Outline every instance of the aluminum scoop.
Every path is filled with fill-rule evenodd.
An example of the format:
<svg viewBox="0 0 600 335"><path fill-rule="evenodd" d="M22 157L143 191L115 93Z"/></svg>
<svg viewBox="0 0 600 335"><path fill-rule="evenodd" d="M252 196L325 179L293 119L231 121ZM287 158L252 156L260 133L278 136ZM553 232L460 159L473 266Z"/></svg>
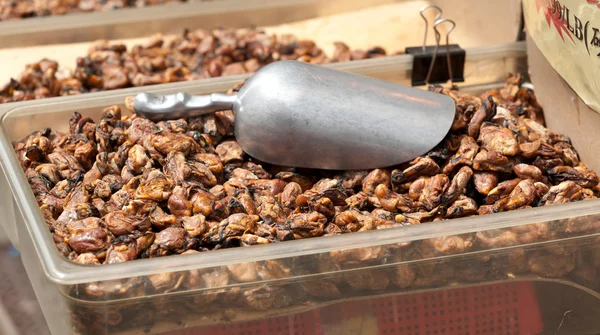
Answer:
<svg viewBox="0 0 600 335"><path fill-rule="evenodd" d="M235 117L234 131L237 141L247 154L261 161L277 165L334 170L354 170L386 167L406 162L426 153L443 140L450 128L455 115L455 103L450 97L440 94L296 61L279 61L266 66L253 75L235 95L215 94L203 96L193 96L186 93L179 93L172 95L139 94L135 97L134 108L137 115L155 121L192 117L223 110L233 110Z"/></svg>

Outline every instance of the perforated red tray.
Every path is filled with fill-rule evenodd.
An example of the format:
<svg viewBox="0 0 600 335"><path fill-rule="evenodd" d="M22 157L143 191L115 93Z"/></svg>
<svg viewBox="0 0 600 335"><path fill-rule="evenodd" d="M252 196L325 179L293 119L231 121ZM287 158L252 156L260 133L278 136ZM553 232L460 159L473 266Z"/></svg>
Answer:
<svg viewBox="0 0 600 335"><path fill-rule="evenodd" d="M519 283L506 283L405 295L400 295L340 303L293 315L256 321L227 324L166 333L170 335L316 335L341 334L340 331L353 329L355 323L350 320L360 320L355 324L364 328L362 333L387 335L510 335L537 335L543 331L543 323L533 284L526 282ZM346 322L351 325L345 326Z"/></svg>
<svg viewBox="0 0 600 335"><path fill-rule="evenodd" d="M314 310L309 312L301 313L289 316L252 321L198 328L165 333L162 335L258 335L285 335L324 335L321 328L321 323L319 317L319 310Z"/></svg>

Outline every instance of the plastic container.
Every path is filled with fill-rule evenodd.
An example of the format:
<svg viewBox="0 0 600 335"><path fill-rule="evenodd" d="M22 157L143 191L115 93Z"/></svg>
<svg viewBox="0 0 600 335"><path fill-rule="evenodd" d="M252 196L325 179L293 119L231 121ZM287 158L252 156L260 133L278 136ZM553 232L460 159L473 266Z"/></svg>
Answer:
<svg viewBox="0 0 600 335"><path fill-rule="evenodd" d="M118 40L137 38L160 32L164 34L181 34L184 29L212 29L216 27L246 28L251 27L269 27L377 7L383 5L392 5L404 2L409 4L393 8L393 19L403 25L393 24L394 31L381 29L374 31L374 25L364 24L357 28L353 21L344 23L349 37L361 36L369 39L380 35L387 36L383 41L396 39L416 41L420 46L424 24L418 12L421 6L431 3L441 6L447 16L457 21L457 28L452 35L452 41L467 47L513 42L517 37L521 9L519 0L506 0L501 3L483 4L479 1L449 0L254 0L189 0L185 3L176 3L138 8L127 8L113 11L70 14L0 22L0 48L11 48L28 46L85 42L99 39ZM493 10L501 19L493 28L485 22L484 15ZM334 23L326 22L306 25L312 33L302 37L314 39L315 31ZM358 19L380 22L382 16L376 14ZM405 46L401 44L388 52L403 50ZM433 33L430 28L430 44L434 41ZM472 15L466 16L461 14L468 9ZM348 42L337 34L335 38ZM360 48L374 47L373 43Z"/></svg>
<svg viewBox="0 0 600 335"><path fill-rule="evenodd" d="M207 1L191 0L186 3L177 3L139 8L126 8L113 11L85 13L77 13L59 16L52 16L0 22L0 48L6 48L91 41L99 39L122 39L143 37L155 32L180 34L184 29L210 29L221 26L239 28L274 25L355 10L380 4L393 2L393 0L358 1L330 0L325 1L313 0L214 0Z"/></svg>
<svg viewBox="0 0 600 335"><path fill-rule="evenodd" d="M494 282L541 280L561 287L552 291L556 299L570 287L598 296L596 269L600 269L600 251L597 247L600 236L600 199L385 230L285 242L242 249L236 248L198 254L149 259L97 267L74 264L59 256L11 145L11 140L19 139L37 129L56 126L56 130L64 130L73 110L97 119L103 107L123 103L125 97L142 90L165 93L184 91L197 94L226 90L242 77L215 78L197 83L190 82L6 105L1 107L0 159L13 199L2 204L14 208L16 226L3 221L18 239L25 267L53 334L127 334L158 333L268 318L302 313L332 304L381 296L404 295L417 291L456 288ZM526 73L524 43L468 50L464 89L477 91L499 86L508 72ZM411 56L400 56L334 65L346 70L403 83L409 82ZM432 252L431 243L472 238L474 243L464 251ZM341 314L328 318L340 328L321 327L322 334L345 334L357 316ZM505 234L518 236L505 243L485 244L492 238ZM234 280L229 270L248 272L247 279ZM578 319L582 335L598 326L595 322L583 329L584 321ZM150 283L163 280L167 284L157 291ZM372 309L364 308L358 312L359 316L371 315ZM517 238L533 232L536 237L527 241ZM584 307L575 303L571 311L575 311ZM7 208L1 207L3 218Z"/></svg>

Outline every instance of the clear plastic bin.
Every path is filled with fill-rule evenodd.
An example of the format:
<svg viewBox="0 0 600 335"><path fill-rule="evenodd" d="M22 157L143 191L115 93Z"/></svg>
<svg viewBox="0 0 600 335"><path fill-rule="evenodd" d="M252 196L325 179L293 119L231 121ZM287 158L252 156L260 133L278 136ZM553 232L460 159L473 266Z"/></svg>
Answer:
<svg viewBox="0 0 600 335"><path fill-rule="evenodd" d="M176 3L138 8L126 8L113 11L81 13L14 20L0 22L0 48L5 48L92 41L99 39L122 39L143 37L156 32L180 34L184 29L210 29L221 26L236 28L243 28L255 26L275 25L355 10L384 3L389 3L395 0L356 1L334 0L321 1L317 0L300 1L294 0L192 0L185 3Z"/></svg>
<svg viewBox="0 0 600 335"><path fill-rule="evenodd" d="M597 270L600 266L598 243L600 239L600 200L595 200L438 222L400 228L286 242L241 249L224 249L212 252L141 260L98 267L74 264L59 255L11 146L11 140L19 139L37 129L56 125L56 130L64 130L73 111L98 119L104 106L122 103L125 97L140 91L167 93L182 91L199 94L226 90L243 77L228 77L193 83L182 83L1 106L0 157L12 194L16 217L16 229L25 266L50 328L54 334L129 334L156 333L301 313L344 301L403 294L431 289L452 288L485 283L537 280L569 285L589 293L598 288ZM468 51L464 90L481 90L499 86L509 72L526 73L526 48L522 43L492 48L479 48ZM345 70L405 83L410 79L410 56L401 56L336 65ZM453 240L458 243L466 239L473 241L470 246L442 253L433 251L432 244ZM238 280L230 276L231 269L261 274ZM157 291L149 284L149 280L162 280L170 284ZM342 314L332 320L339 325L351 325ZM340 334L345 332L322 328L323 334ZM583 335L595 326L581 330Z"/></svg>
<svg viewBox="0 0 600 335"><path fill-rule="evenodd" d="M382 5L392 5L402 2L411 3L410 7L395 9L405 11L410 8L411 13L397 13L396 20L403 21L402 31L378 31L391 38L395 38L399 33L406 39L422 41L423 23L418 11L420 7L429 3L440 5L449 16L458 23L457 29L453 34L453 41L472 46L505 43L515 41L519 22L520 4L518 0L507 0L498 3L481 5L479 1L448 0L251 0L190 0L185 3L176 3L138 8L128 8L112 11L73 14L4 21L0 22L0 49L40 45L86 42L100 39L117 40L145 37L152 33L179 34L186 29L212 29L216 27L246 28L253 27L269 27L366 9ZM502 19L495 24L493 29L486 24L484 17L490 11L495 11ZM361 33L365 36L372 36L375 32L368 30ZM461 15L467 8L473 14L468 16ZM430 29L430 41L434 42L433 33ZM369 16L369 20L376 20L377 16ZM389 51L403 50L404 46Z"/></svg>

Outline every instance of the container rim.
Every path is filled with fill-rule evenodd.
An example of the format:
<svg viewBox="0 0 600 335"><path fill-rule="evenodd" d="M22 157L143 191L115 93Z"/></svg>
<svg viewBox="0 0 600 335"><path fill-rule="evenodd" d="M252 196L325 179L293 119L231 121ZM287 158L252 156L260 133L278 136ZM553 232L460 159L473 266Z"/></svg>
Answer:
<svg viewBox="0 0 600 335"><path fill-rule="evenodd" d="M283 7L288 7L296 5L306 5L312 3L319 4L321 0L194 0L183 3L172 3L141 7L129 7L111 11L76 12L63 15L53 15L4 21L0 22L0 36L10 34L17 30L19 33L32 32L50 27L54 30L62 30L101 26L113 24L144 22L150 17L154 19L169 19L201 15L205 16L235 11L239 12L256 9Z"/></svg>
<svg viewBox="0 0 600 335"><path fill-rule="evenodd" d="M126 38L141 38L147 35L147 31L141 29L134 32L128 31L125 35L118 32L119 27L123 27L150 22L161 22L165 23L185 20L227 16L232 14L243 15L247 12L269 10L284 10L288 8L303 8L307 11L291 13L294 20L302 20L311 18L317 15L326 15L337 14L365 8L371 6L406 0L383 0L357 1L345 4L343 0L330 0L326 1L314 0L189 0L184 3L172 3L136 8L125 8L109 11L77 12L64 15L55 15L4 21L0 22L0 40L7 39L6 43L0 44L0 49L62 43L90 42L99 39L107 39L116 40ZM54 33L54 37L43 39L37 39L33 43L18 37L41 33ZM251 27L255 25L261 25L253 18L249 18L241 25L228 25L234 28ZM276 22L287 23L276 18L275 21L269 21L267 26ZM74 35L73 31L86 32L86 34ZM181 26L182 32L186 26Z"/></svg>
<svg viewBox="0 0 600 335"><path fill-rule="evenodd" d="M176 257L170 257L136 260L132 262L99 266L82 265L71 262L58 253L32 192L28 184L4 127L4 122L13 115L21 117L34 114L32 109L42 106L69 110L73 104L84 104L90 107L100 107L105 99L124 97L143 91L160 93L195 88L226 89L251 75L242 75L189 82L150 86L23 102L0 105L0 161L12 192L33 242L33 246L40 260L44 273L50 281L62 285L71 285L99 281L111 280L169 272L176 272L250 262L293 257L339 250L370 247L481 231L483 221L486 230L505 228L572 217L574 212L578 216L600 214L600 199L591 200L561 205L527 209L478 217L471 217L452 220L452 225L444 221L387 230L371 231L320 238L298 240L246 248L243 254L236 248ZM412 64L412 55L403 55L384 58L333 64L327 66L360 74L389 65L409 72ZM474 48L467 50L468 61L504 58L507 52L514 52L524 55L526 50L524 41L500 46Z"/></svg>
<svg viewBox="0 0 600 335"><path fill-rule="evenodd" d="M0 22L0 36L7 36L18 32L19 34L35 32L41 29L50 29L56 31L61 31L120 24L125 23L137 23L146 22L149 16L156 20L171 19L201 15L212 15L235 11L243 11L266 8L273 8L283 6L292 6L298 4L304 4L312 2L317 4L318 0L209 0L205 1L194 1L183 3L176 3L156 5L139 8L124 8L112 11L76 12L63 15L55 15L6 21Z"/></svg>

